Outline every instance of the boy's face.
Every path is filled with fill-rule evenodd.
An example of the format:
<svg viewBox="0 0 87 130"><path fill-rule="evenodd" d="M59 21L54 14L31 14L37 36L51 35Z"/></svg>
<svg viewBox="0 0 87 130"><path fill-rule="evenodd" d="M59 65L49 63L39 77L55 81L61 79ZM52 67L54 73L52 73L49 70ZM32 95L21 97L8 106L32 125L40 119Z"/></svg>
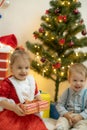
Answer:
<svg viewBox="0 0 87 130"><path fill-rule="evenodd" d="M29 62L27 58L21 57L17 57L19 58L16 58L14 63L13 64L12 66L11 64L11 69L12 73L16 79L21 80L27 79L26 78L27 74L28 76L29 70Z"/></svg>
<svg viewBox="0 0 87 130"><path fill-rule="evenodd" d="M83 75L79 73L74 72L70 75L69 80L69 82L72 89L77 92L81 90L85 85L86 83L86 78L84 73Z"/></svg>

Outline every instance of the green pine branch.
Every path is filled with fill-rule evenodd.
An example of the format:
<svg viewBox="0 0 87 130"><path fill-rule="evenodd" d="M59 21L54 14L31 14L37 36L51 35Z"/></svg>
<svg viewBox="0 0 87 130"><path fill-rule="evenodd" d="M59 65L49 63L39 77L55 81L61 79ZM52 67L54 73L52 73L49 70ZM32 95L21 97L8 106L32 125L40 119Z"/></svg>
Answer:
<svg viewBox="0 0 87 130"><path fill-rule="evenodd" d="M54 101L57 101L58 96L59 86L60 82L67 80L67 71L71 64L76 63L81 63L87 60L87 54L86 52L82 52L82 48L87 47L87 40L86 33L87 35L86 27L82 18L81 14L78 9L79 8L81 7L81 3L74 0L51 0L49 3L51 7L49 8L43 16L41 16L42 23L40 24L40 28L36 31L33 32L33 34L36 40L38 39L41 42L35 43L33 43L28 40L26 43L26 48L36 56L32 59L31 65L31 69L32 69L41 75L47 78L52 80L55 84L55 90Z"/></svg>

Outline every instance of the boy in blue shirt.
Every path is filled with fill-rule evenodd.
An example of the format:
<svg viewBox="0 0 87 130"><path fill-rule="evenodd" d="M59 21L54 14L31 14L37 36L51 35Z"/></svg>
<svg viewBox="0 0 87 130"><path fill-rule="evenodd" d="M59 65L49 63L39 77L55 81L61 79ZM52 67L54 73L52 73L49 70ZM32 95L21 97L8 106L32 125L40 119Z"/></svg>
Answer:
<svg viewBox="0 0 87 130"><path fill-rule="evenodd" d="M60 117L57 122L56 126L56 130L86 130L87 128L87 94L85 86L86 84L87 73L87 69L84 65L79 63L76 63L72 65L71 66L68 71L68 80L70 84L70 87L65 90L65 91L60 98L57 105L57 109L60 115Z"/></svg>

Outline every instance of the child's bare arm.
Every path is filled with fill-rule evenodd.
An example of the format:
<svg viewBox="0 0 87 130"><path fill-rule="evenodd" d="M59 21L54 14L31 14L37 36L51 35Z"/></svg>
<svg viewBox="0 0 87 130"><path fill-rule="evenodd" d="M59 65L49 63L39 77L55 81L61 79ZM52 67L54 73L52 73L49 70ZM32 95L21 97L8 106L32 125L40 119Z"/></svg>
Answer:
<svg viewBox="0 0 87 130"><path fill-rule="evenodd" d="M21 109L19 105L14 103L11 103L7 100L4 100L0 101L0 106L4 108L5 109L12 111L17 114L17 115L22 116L24 115L24 111Z"/></svg>

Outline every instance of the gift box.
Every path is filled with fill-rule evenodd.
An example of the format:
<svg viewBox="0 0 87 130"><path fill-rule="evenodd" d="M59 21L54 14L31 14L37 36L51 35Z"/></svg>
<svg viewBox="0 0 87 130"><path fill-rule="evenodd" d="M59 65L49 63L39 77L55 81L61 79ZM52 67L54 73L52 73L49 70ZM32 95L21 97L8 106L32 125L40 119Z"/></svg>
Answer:
<svg viewBox="0 0 87 130"><path fill-rule="evenodd" d="M4 52L0 52L0 59L6 60L8 58L9 54L10 53ZM1 51L1 50L0 49L0 51Z"/></svg>
<svg viewBox="0 0 87 130"><path fill-rule="evenodd" d="M14 50L12 49L17 47L17 40L14 34L8 34L10 35L2 36L0 38L0 83L1 81L1 80L5 78L8 74L8 62L9 56L11 52L12 51Z"/></svg>
<svg viewBox="0 0 87 130"><path fill-rule="evenodd" d="M56 121L59 117L60 116L57 109L56 108L56 103L51 103L50 106L50 118L56 119Z"/></svg>
<svg viewBox="0 0 87 130"><path fill-rule="evenodd" d="M7 61L1 61L0 59L0 68L7 68L8 66L8 65Z"/></svg>
<svg viewBox="0 0 87 130"><path fill-rule="evenodd" d="M5 52L0 52L0 78L4 78L3 79L8 75L8 61L9 53ZM0 49L0 51L1 51L1 50Z"/></svg>
<svg viewBox="0 0 87 130"><path fill-rule="evenodd" d="M3 47L1 43L0 42L0 83L1 81L2 80L6 77L8 76L8 65L9 61L8 63L10 52L11 49L5 45Z"/></svg>
<svg viewBox="0 0 87 130"><path fill-rule="evenodd" d="M50 94L42 92L41 91L41 95L40 93L42 100L48 101L49 105L50 104L51 98ZM50 106L49 109L43 111L42 116L42 118L49 118L50 116Z"/></svg>
<svg viewBox="0 0 87 130"><path fill-rule="evenodd" d="M5 78L8 74L8 70L6 69L1 69L0 67L0 78Z"/></svg>
<svg viewBox="0 0 87 130"><path fill-rule="evenodd" d="M33 101L28 103L22 104L20 106L25 112L25 114L30 114L39 113L41 111L49 109L50 106L48 101L40 100L42 101Z"/></svg>

